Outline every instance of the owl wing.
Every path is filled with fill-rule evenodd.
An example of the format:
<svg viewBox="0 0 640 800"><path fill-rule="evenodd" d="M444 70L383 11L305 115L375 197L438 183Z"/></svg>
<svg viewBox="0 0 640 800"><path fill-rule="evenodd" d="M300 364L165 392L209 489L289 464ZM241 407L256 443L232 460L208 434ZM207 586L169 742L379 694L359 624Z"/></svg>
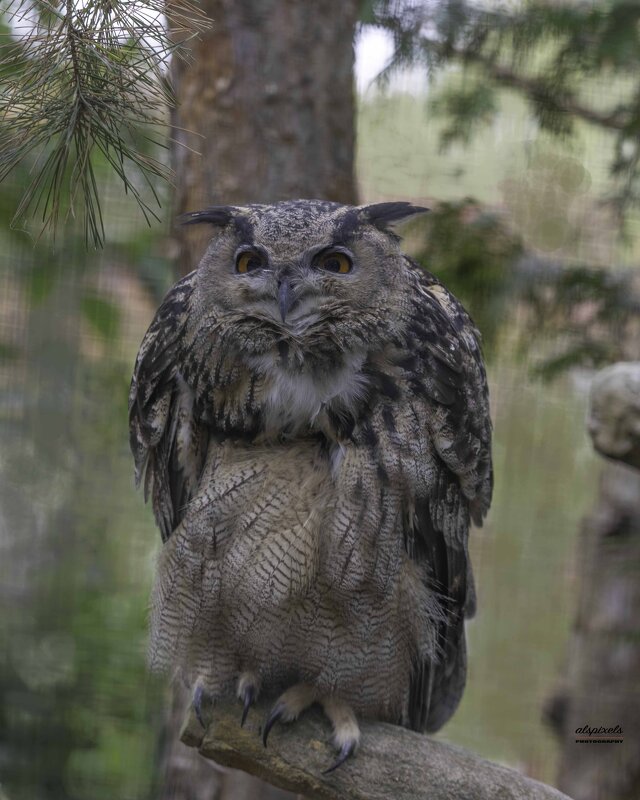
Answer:
<svg viewBox="0 0 640 800"><path fill-rule="evenodd" d="M129 395L130 446L134 456L136 487L144 480L145 502L151 493L154 514L164 542L182 518L184 506L194 494L199 481L208 445L208 430L194 410L194 394L184 379L181 369L187 362L186 324L190 313L195 276L193 271L170 290L157 312L143 340L137 357Z"/></svg>
<svg viewBox="0 0 640 800"><path fill-rule="evenodd" d="M461 305L433 276L410 261L414 289L409 300L406 351L413 355L404 372L406 396L410 398L405 413L411 416L413 425L423 427L422 437L418 432L411 447L416 466L409 476L409 496L413 498L412 514L407 515L405 542L409 555L415 560L427 584L440 594L445 616L438 630L439 659L424 658L416 666L410 684L409 725L416 730L437 730L445 723L458 705L466 681L466 650L463 618L472 616L475 610L475 595L467 546L470 518L480 526L489 506L492 492L491 429L486 376L476 329ZM417 462L427 465L427 477Z"/></svg>

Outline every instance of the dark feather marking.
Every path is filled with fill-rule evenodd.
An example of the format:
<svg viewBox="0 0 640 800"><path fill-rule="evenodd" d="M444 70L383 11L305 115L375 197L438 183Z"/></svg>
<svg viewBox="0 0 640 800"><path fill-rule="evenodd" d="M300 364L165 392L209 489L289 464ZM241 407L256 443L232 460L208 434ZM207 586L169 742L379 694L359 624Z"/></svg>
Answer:
<svg viewBox="0 0 640 800"><path fill-rule="evenodd" d="M374 392L378 392L379 394L392 400L398 400L401 395L401 391L395 380L390 376L370 363L363 368L363 373L368 377L370 385L373 387Z"/></svg>
<svg viewBox="0 0 640 800"><path fill-rule="evenodd" d="M396 433L396 427L395 420L392 408L389 405L385 404L382 410L382 416L383 420L388 432L392 433Z"/></svg>
<svg viewBox="0 0 640 800"><path fill-rule="evenodd" d="M381 394L393 400L397 400L400 398L401 392L399 387L392 377L383 372L379 372L375 375L376 379L377 385Z"/></svg>
<svg viewBox="0 0 640 800"><path fill-rule="evenodd" d="M414 336L420 342L434 342L438 339L436 332L428 327L425 319L421 318L414 318L409 323L407 327L408 332Z"/></svg>
<svg viewBox="0 0 640 800"><path fill-rule="evenodd" d="M416 370L418 365L418 361L414 355L407 355L402 357L395 360L395 364L408 372L412 372Z"/></svg>
<svg viewBox="0 0 640 800"><path fill-rule="evenodd" d="M249 389L246 395L244 406L246 411L250 413L252 409L254 403L256 376L253 372L250 377Z"/></svg>
<svg viewBox="0 0 640 800"><path fill-rule="evenodd" d="M345 408L337 407L325 406L324 410L327 416L327 420L335 432L337 438L343 440L348 440L352 439L353 432L356 425L356 421L352 412Z"/></svg>
<svg viewBox="0 0 640 800"><path fill-rule="evenodd" d="M378 441L378 437L372 426L371 422L368 419L362 422L360 427L361 437L364 444L372 448L377 447Z"/></svg>
<svg viewBox="0 0 640 800"><path fill-rule="evenodd" d="M334 231L334 243L345 242L349 240L360 226L360 219L356 208L351 208L341 218Z"/></svg>
<svg viewBox="0 0 640 800"><path fill-rule="evenodd" d="M254 244L254 230L253 226L248 218L241 214L237 214L233 219L234 226L243 244L252 245Z"/></svg>
<svg viewBox="0 0 640 800"><path fill-rule="evenodd" d="M440 381L436 375L432 375L426 384L426 393L442 405L451 406L455 403L459 396L456 391L448 387Z"/></svg>
<svg viewBox="0 0 640 800"><path fill-rule="evenodd" d="M281 360L284 366L287 366L289 351L290 347L288 342L284 339L280 339L277 344L278 352Z"/></svg>

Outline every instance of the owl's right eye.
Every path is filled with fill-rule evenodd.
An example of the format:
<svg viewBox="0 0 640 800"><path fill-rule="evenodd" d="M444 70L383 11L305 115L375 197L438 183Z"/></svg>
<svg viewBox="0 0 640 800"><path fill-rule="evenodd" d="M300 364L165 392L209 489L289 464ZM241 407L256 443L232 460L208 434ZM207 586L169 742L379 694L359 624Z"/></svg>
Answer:
<svg viewBox="0 0 640 800"><path fill-rule="evenodd" d="M263 268L265 263L263 257L258 253L254 251L246 251L239 254L236 260L236 273L245 274L254 270Z"/></svg>

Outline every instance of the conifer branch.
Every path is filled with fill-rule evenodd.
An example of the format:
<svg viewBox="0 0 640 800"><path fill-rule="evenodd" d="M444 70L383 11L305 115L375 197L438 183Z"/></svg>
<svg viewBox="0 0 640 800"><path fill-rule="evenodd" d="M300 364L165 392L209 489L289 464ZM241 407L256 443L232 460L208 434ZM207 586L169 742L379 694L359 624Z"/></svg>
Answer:
<svg viewBox="0 0 640 800"><path fill-rule="evenodd" d="M15 213L14 226L30 214L41 216L43 227L55 229L60 220L81 219L87 242L99 246L105 241L98 171L101 164L108 164L122 181L126 192L133 196L148 222L159 206L155 179L170 180L170 171L158 153L166 144L167 110L173 103L173 94L165 72L171 57L186 57L188 40L209 26L205 15L188 0L173 0L170 5L171 34L165 24L163 0L91 0L87 2L40 0L37 5L23 2L6 17L12 32L0 49L0 182L20 165L28 165L32 176Z"/></svg>

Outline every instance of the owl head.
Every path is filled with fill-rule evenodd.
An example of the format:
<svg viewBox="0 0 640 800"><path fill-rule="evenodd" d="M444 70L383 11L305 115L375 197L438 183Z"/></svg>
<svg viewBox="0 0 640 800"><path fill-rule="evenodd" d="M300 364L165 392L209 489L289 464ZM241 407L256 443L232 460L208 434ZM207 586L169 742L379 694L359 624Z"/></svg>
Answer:
<svg viewBox="0 0 640 800"><path fill-rule="evenodd" d="M365 314L387 308L398 282L403 263L398 237L390 229L391 225L427 209L404 202L390 202L357 207L316 200L293 200L270 205L217 206L183 216L184 224L210 223L217 230L197 270L200 302L205 306L211 302L229 313L267 320L285 329L299 333L329 313L334 317L342 305Z"/></svg>

